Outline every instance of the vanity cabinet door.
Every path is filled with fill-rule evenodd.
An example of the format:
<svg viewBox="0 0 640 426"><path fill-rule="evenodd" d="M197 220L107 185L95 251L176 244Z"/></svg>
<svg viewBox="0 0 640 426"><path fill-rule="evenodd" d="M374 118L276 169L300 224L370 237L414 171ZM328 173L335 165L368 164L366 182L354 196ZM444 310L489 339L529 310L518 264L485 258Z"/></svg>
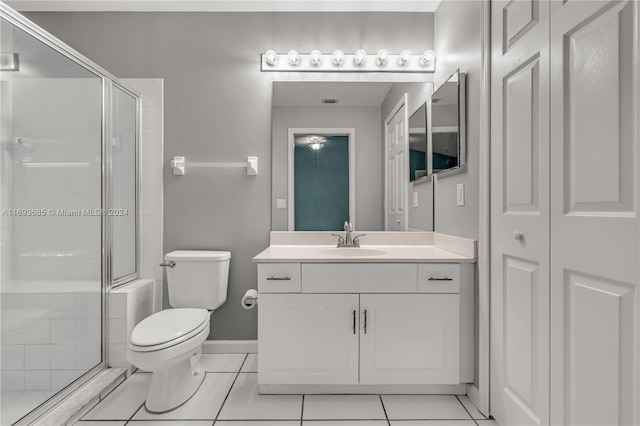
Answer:
<svg viewBox="0 0 640 426"><path fill-rule="evenodd" d="M258 384L358 384L358 323L359 296L355 294L271 294L260 294L259 317L258 324L259 342L258 361L259 365Z"/></svg>
<svg viewBox="0 0 640 426"><path fill-rule="evenodd" d="M361 347L360 368L360 384L460 384L459 365L459 323L459 294L362 294L360 301L360 343Z"/></svg>

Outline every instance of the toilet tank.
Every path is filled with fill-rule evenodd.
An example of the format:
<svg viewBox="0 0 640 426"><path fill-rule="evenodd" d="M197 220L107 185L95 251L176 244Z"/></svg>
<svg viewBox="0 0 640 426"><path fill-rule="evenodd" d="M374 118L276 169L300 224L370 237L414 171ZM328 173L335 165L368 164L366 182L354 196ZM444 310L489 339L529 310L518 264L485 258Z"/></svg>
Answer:
<svg viewBox="0 0 640 426"><path fill-rule="evenodd" d="M227 296L229 266L231 253L226 251L178 250L165 254L165 263L175 262L175 267L166 267L167 277L167 285L170 305L174 308L201 308L209 310L213 310L225 303Z"/></svg>

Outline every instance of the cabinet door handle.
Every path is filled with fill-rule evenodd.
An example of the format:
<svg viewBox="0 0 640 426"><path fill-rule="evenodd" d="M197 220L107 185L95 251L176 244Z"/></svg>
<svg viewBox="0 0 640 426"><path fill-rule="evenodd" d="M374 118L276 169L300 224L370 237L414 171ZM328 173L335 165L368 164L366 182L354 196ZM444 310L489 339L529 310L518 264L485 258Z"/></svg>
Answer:
<svg viewBox="0 0 640 426"><path fill-rule="evenodd" d="M364 313L364 334L367 334L367 311L365 308Z"/></svg>
<svg viewBox="0 0 640 426"><path fill-rule="evenodd" d="M438 278L431 277L427 280L432 281L452 281L453 279L448 277Z"/></svg>
<svg viewBox="0 0 640 426"><path fill-rule="evenodd" d="M267 277L266 280L269 281L288 281L292 279L289 277Z"/></svg>
<svg viewBox="0 0 640 426"><path fill-rule="evenodd" d="M353 313L353 333L355 336L356 332L356 311L354 308Z"/></svg>

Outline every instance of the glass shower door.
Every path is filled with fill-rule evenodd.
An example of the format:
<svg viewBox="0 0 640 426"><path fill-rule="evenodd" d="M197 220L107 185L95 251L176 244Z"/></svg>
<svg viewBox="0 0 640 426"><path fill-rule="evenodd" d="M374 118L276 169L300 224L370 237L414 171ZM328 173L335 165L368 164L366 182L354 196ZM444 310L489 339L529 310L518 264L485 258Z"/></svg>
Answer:
<svg viewBox="0 0 640 426"><path fill-rule="evenodd" d="M17 421L102 362L102 113L103 79L3 18L0 27L2 65L0 76L0 312L1 316L0 359L1 391L0 424L9 425Z"/></svg>

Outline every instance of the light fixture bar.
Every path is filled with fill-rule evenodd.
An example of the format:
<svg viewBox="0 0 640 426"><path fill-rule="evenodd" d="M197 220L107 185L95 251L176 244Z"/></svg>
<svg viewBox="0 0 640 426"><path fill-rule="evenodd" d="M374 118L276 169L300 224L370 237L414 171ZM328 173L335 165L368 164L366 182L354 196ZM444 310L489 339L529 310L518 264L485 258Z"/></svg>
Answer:
<svg viewBox="0 0 640 426"><path fill-rule="evenodd" d="M405 73L433 73L435 69L435 56L431 50L421 54L411 54L407 51L397 54L391 54L385 51L381 54L385 60L380 60L381 53L369 54L363 51L359 51L354 54L348 54L340 52L341 61L336 61L336 54L320 54L317 50L307 54L299 54L293 50L287 53L277 53L272 50L261 54L261 71L268 72L382 72ZM292 61L291 57L295 57L296 61Z"/></svg>

